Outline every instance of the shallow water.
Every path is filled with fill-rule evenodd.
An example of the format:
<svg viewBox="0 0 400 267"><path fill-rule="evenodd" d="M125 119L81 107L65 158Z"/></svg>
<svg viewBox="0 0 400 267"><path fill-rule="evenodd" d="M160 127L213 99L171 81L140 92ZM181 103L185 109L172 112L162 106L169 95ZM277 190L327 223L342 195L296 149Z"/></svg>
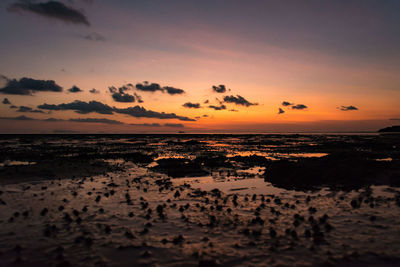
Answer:
<svg viewBox="0 0 400 267"><path fill-rule="evenodd" d="M322 187L317 190L288 190L277 187L263 179L270 168L241 158L234 161L223 158L220 165L200 165L209 170L210 175L173 178L151 167L159 165L155 162L134 163L125 159L110 156L124 151L154 154L154 160L173 158L177 155L181 158L193 160L203 155L237 155L250 156L255 154L239 154L248 151L264 153L263 148L258 149L259 143L276 145L271 153L301 156L335 153L328 140L333 140L333 146L340 144L356 143L365 149L364 137L332 136L285 136L259 136L222 138L217 136L187 137L153 137L143 136L138 138L109 138L76 140L68 138L58 142L51 140L36 140L27 145L33 150L43 151L43 146L48 147L47 152L56 151L64 160L68 155L79 154L107 155L104 160L111 164L118 164L122 169L103 175L58 179L47 179L25 182L8 183L1 186L0 223L0 265L8 266L16 263L27 266L55 265L60 264L121 266L144 265L175 266L196 266L200 264L220 264L224 266L236 266L321 265L327 263L332 265L395 266L400 263L397 257L400 247L399 187L384 185L368 186L355 190L343 191ZM12 155L28 158L33 155L23 155L17 138L7 143ZM397 153L384 148L376 158L398 158ZM151 150L144 144L153 143ZM216 147L215 143L228 144ZM190 140L191 145L183 145Z"/></svg>

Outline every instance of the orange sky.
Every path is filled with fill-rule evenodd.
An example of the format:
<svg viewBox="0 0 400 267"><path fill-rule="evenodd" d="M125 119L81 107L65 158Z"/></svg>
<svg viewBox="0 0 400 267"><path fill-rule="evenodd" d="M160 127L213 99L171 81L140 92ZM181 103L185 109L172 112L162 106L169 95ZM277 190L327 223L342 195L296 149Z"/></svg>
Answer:
<svg viewBox="0 0 400 267"><path fill-rule="evenodd" d="M35 109L42 104L56 104L95 100L111 107L124 108L138 105L152 111L170 113L191 118L202 117L193 122L181 121L176 119L138 118L121 114L106 115L97 113L77 114L74 110L54 111L49 114L18 112L8 106L0 103L1 117L9 118L23 115L40 120L31 121L3 120L0 131L11 132L30 131L52 132L60 128L76 131L171 132L221 131L232 132L249 130L255 132L290 131L370 131L376 128L393 125L400 116L398 101L400 97L400 53L394 49L400 42L393 34L398 33L398 19L389 7L368 6L370 1L364 1L365 7L356 8L359 1L346 5L330 3L330 8L316 4L307 10L300 0L297 4L283 5L271 0L267 10L264 1L258 1L253 7L235 0L224 6L215 5L211 11L209 0L199 5L177 0L168 6L158 1L156 7L142 3L97 1L90 4L64 2L65 6L84 13L90 26L31 12L25 9L17 13L6 11L14 2L10 0L0 4L0 31L5 41L0 50L5 59L0 62L0 74L8 77L0 82L0 92L9 80L27 77L39 80L53 80L63 88L63 92L35 92L31 96L0 93L0 101L7 97L16 107L27 106ZM144 92L134 89L128 94L138 93L145 102L122 103L113 101L108 86L120 87L128 83L134 84L145 81L182 89L186 92L180 96L159 92ZM158 123L181 123L185 127L146 127L92 123L56 123L39 121L50 117L65 120L72 118L105 118L129 124ZM255 105L247 107L226 102L227 109L220 111L211 110L208 105L215 105L227 95L239 95ZM307 105L305 110L296 110L281 105L282 101ZM223 84L232 91L221 94L212 91L212 86ZM203 108L189 109L182 106L185 102L200 103ZM93 41L83 37L95 34L102 36L103 40ZM82 89L80 93L67 93L74 84ZM340 106L355 106L359 110L341 111ZM223 18L218 17L218 10L231 12ZM393 10L398 10L399 4L390 1ZM88 93L91 88L99 89L99 94ZM286 112L278 115L278 108L283 108ZM276 12L267 18L262 13ZM106 16L110 18L107 23L101 19ZM189 14L181 14L184 9ZM211 104L203 104L208 99Z"/></svg>

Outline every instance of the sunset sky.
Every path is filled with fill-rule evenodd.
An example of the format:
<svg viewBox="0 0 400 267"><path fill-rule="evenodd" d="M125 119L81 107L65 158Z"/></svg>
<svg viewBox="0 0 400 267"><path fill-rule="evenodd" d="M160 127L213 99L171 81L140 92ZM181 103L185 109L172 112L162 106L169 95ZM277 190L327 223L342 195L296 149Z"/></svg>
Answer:
<svg viewBox="0 0 400 267"><path fill-rule="evenodd" d="M330 1L310 0L243 1L229 0L156 0L137 1L127 0L83 0L31 1L1 0L0 5L0 133L136 133L217 132L292 132L371 131L400 123L400 0L334 0Z"/></svg>

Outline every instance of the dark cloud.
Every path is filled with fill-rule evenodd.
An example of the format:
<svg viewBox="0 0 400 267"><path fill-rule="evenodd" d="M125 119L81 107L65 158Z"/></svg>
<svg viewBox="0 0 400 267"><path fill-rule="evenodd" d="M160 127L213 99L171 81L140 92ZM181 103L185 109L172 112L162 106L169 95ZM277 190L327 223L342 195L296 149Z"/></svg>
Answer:
<svg viewBox="0 0 400 267"><path fill-rule="evenodd" d="M154 92L158 91L165 92L171 95L180 94L182 94L186 92L182 89L177 88L169 86L166 86L162 87L157 83L150 83L146 81L142 83L137 83L135 87L136 87L137 90L149 92Z"/></svg>
<svg viewBox="0 0 400 267"><path fill-rule="evenodd" d="M29 1L20 1L20 2L9 5L8 11L14 12L18 12L22 11L35 13L35 14L50 18L55 19L61 20L67 23L80 24L87 25L85 26L90 26L89 22L85 15L80 11L57 1L50 1L42 3L33 3Z"/></svg>
<svg viewBox="0 0 400 267"><path fill-rule="evenodd" d="M41 110L33 109L30 107L24 106L20 106L17 111L18 112L23 112L38 113L45 113Z"/></svg>
<svg viewBox="0 0 400 267"><path fill-rule="evenodd" d="M209 105L208 107L215 110L225 110L226 108L226 106L224 105L219 106Z"/></svg>
<svg viewBox="0 0 400 267"><path fill-rule="evenodd" d="M189 108L193 108L197 109L201 108L200 104L198 103L194 103L188 102L184 104L183 103L183 107Z"/></svg>
<svg viewBox="0 0 400 267"><path fill-rule="evenodd" d="M293 106L292 105L292 109L301 110L307 109L308 107L306 105L302 104L297 104Z"/></svg>
<svg viewBox="0 0 400 267"><path fill-rule="evenodd" d="M390 118L389 120L397 121L400 120L400 118Z"/></svg>
<svg viewBox="0 0 400 267"><path fill-rule="evenodd" d="M94 88L88 91L93 94L97 94L101 92L100 91Z"/></svg>
<svg viewBox="0 0 400 267"><path fill-rule="evenodd" d="M295 104L285 101L283 101L282 104L282 106L290 106Z"/></svg>
<svg viewBox="0 0 400 267"><path fill-rule="evenodd" d="M5 98L2 102L2 103L7 105L12 103L7 99L9 98Z"/></svg>
<svg viewBox="0 0 400 267"><path fill-rule="evenodd" d="M7 79L6 85L0 89L0 93L6 94L21 95L32 95L37 92L40 91L61 92L63 88L58 85L52 80L38 80L24 77L19 80L13 79Z"/></svg>
<svg viewBox="0 0 400 267"><path fill-rule="evenodd" d="M125 123L116 120L112 120L104 118L70 118L72 119L68 119L67 121L83 123L98 123L116 125L121 125ZM37 119L24 116L20 116L18 117L0 117L0 119L7 120L30 120L50 122L64 122L67 120L62 119L51 118L43 119Z"/></svg>
<svg viewBox="0 0 400 267"><path fill-rule="evenodd" d="M102 114L113 114L113 108L107 105L97 101L84 102L79 100L75 100L74 102L68 103L64 103L56 105L52 104L46 104L46 103L38 106L39 109L50 110L58 111L61 110L73 110L77 113L84 114L90 113L92 112Z"/></svg>
<svg viewBox="0 0 400 267"><path fill-rule="evenodd" d="M37 119L32 118L22 115L23 116L11 117L0 117L0 120L21 120L26 121L35 120Z"/></svg>
<svg viewBox="0 0 400 267"><path fill-rule="evenodd" d="M217 86L212 86L213 91L217 93L225 93L227 90L225 86L226 85L221 85Z"/></svg>
<svg viewBox="0 0 400 267"><path fill-rule="evenodd" d="M135 97L133 95L127 94L122 94L118 92L112 94L112 98L117 102L121 102L130 103L135 102Z"/></svg>
<svg viewBox="0 0 400 267"><path fill-rule="evenodd" d="M83 36L81 37L83 38L90 41L105 42L107 39L105 37L98 33L94 32Z"/></svg>
<svg viewBox="0 0 400 267"><path fill-rule="evenodd" d="M56 122L63 121L65 120L53 118L49 118L47 119L42 120L44 121L51 122Z"/></svg>
<svg viewBox="0 0 400 267"><path fill-rule="evenodd" d="M235 109L231 109L228 111L235 112L239 112L239 111Z"/></svg>
<svg viewBox="0 0 400 267"><path fill-rule="evenodd" d="M226 96L223 98L224 102L229 103L233 103L237 105L240 105L248 107L254 105L258 105L258 103L251 103L241 96L239 95L235 96L231 95L232 96Z"/></svg>
<svg viewBox="0 0 400 267"><path fill-rule="evenodd" d="M183 124L175 123L167 123L163 125L166 127L170 127L179 128L183 128L184 126Z"/></svg>
<svg viewBox="0 0 400 267"><path fill-rule="evenodd" d="M104 118L77 118L75 119L73 118L68 120L73 122L90 123L101 123L105 124L120 125L124 124L125 123L116 120L112 120Z"/></svg>
<svg viewBox="0 0 400 267"><path fill-rule="evenodd" d="M152 83L150 84L146 81L142 83L137 83L136 85L136 89L142 91L150 92L163 91L163 90L160 85L156 83Z"/></svg>
<svg viewBox="0 0 400 267"><path fill-rule="evenodd" d="M204 115L202 116L204 117L208 117L210 116L206 114Z"/></svg>
<svg viewBox="0 0 400 267"><path fill-rule="evenodd" d="M102 114L111 114L115 113L124 114L134 117L143 118L141 117L147 118L170 119L177 119L183 121L195 121L195 120L184 116L180 116L173 113L158 112L150 110L146 110L144 107L137 106L119 109L121 108L112 107L97 101L83 102L85 101L75 100L74 102L68 103L64 103L56 105L52 104L43 104L38 106L39 109L59 111L62 110L72 110L80 114L86 114L92 112Z"/></svg>
<svg viewBox="0 0 400 267"><path fill-rule="evenodd" d="M280 107L277 114L282 114L286 112L281 108Z"/></svg>
<svg viewBox="0 0 400 267"><path fill-rule="evenodd" d="M114 86L110 86L109 89L110 93L112 93L112 99L113 97L114 101L119 102L132 103L136 101L136 100L140 103L142 103L143 102L140 96L135 93L133 94L135 95L131 95L127 93L126 92L133 89L133 85L131 84L126 84L128 85L124 85L118 88Z"/></svg>
<svg viewBox="0 0 400 267"><path fill-rule="evenodd" d="M128 124L134 126L138 126L153 127L160 127L162 126L158 123L150 123L152 124L148 123L145 123L141 124Z"/></svg>
<svg viewBox="0 0 400 267"><path fill-rule="evenodd" d="M83 90L82 90L78 87L74 85L72 88L68 89L68 92L75 93L83 92Z"/></svg>
<svg viewBox="0 0 400 267"><path fill-rule="evenodd" d="M168 113L152 111L139 106L133 106L135 107L131 107L122 109L114 108L114 112L122 114L126 114L133 117L157 118L160 119L177 119L183 121L194 121L196 120L183 116L179 116L174 113Z"/></svg>
<svg viewBox="0 0 400 267"><path fill-rule="evenodd" d="M209 102L209 100L205 100L204 103L204 104L208 104Z"/></svg>
<svg viewBox="0 0 400 267"><path fill-rule="evenodd" d="M19 108L17 106L13 105L12 106L11 104L10 109L14 109Z"/></svg>
<svg viewBox="0 0 400 267"><path fill-rule="evenodd" d="M358 108L354 106L350 105L351 106L342 106L338 108L342 111L353 111L358 110Z"/></svg>
<svg viewBox="0 0 400 267"><path fill-rule="evenodd" d="M183 94L185 91L182 89L172 87L168 86L166 86L162 88L169 94L172 95L179 94Z"/></svg>

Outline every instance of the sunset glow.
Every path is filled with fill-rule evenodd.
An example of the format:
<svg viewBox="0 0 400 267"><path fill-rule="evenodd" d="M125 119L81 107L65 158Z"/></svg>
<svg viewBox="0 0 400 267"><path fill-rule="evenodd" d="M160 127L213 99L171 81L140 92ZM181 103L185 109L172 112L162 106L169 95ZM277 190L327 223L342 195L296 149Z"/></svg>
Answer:
<svg viewBox="0 0 400 267"><path fill-rule="evenodd" d="M324 5L317 1L290 1L290 6L280 1L254 1L251 5L238 1L121 1L65 1L66 7L74 10L83 17L66 17L32 11L30 4L8 0L0 3L0 29L1 37L0 88L6 88L11 80L25 77L37 80L51 80L64 89L60 92L38 91L25 95L1 89L0 100L7 98L11 104L1 104L2 124L0 131L4 133L69 131L84 132L220 132L231 132L352 131L373 131L394 124L400 116L398 101L400 97L400 61L399 2L388 1L378 6L375 1L329 1ZM139 106L151 111L170 113L190 118L194 121L184 121L174 118L167 119L138 117L116 112L106 115L91 111L84 114L76 110L44 110L37 107L43 104L67 104L76 100L87 102L94 100L118 109ZM138 90L135 85L144 81L185 90L182 94L173 94L160 90L152 92ZM125 94L140 96L143 101L119 102L113 99L110 87L119 88L128 84L133 84ZM122 124L69 122L71 118L98 118L118 121ZM254 105L247 106L224 101L225 96L240 96ZM223 93L213 91L212 86L225 85L227 91ZM183 106L187 102L200 104L200 108L187 108ZM36 120L10 120L22 115ZM28 107L38 112L18 111L21 106ZM51 117L65 122L42 122ZM77 86L82 92L68 92L72 86ZM216 110L208 106L225 105L225 109ZM295 105L303 105L308 108L294 109ZM171 123L181 127L167 127L166 123ZM294 105L282 106L284 100ZM138 124L160 124L157 127ZM344 109L350 105L357 109ZM94 87L99 93L90 92Z"/></svg>

